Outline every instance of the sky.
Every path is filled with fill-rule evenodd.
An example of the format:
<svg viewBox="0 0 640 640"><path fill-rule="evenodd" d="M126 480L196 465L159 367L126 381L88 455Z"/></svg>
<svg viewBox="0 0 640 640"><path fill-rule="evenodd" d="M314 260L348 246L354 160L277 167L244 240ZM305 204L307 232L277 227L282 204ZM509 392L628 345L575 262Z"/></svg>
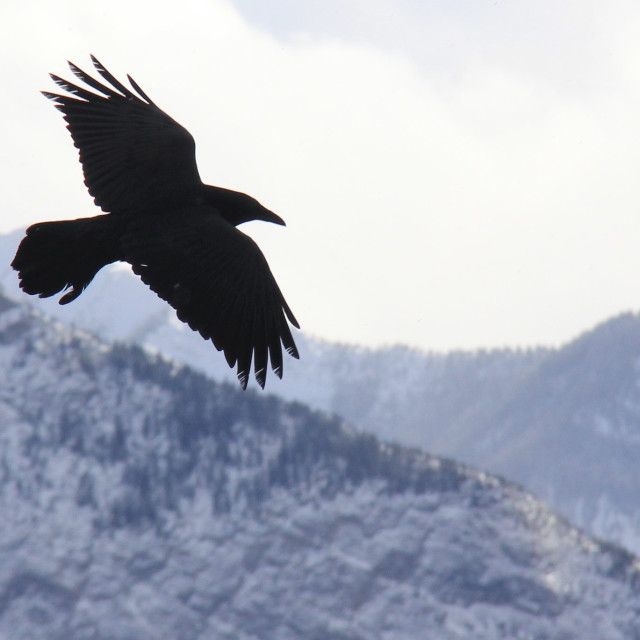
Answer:
<svg viewBox="0 0 640 640"><path fill-rule="evenodd" d="M91 52L119 78L129 72L153 100L194 134L200 175L206 183L246 191L286 220L287 228L253 222L241 227L260 244L283 291L306 333L326 339L371 346L402 343L434 351L561 344L615 314L640 309L640 39L640 6L636 0L517 0L373 0L366 2L351 0L184 0L174 3L128 0L103 2L27 0L0 3L1 140L0 234L38 221L89 216L98 213L84 187L76 153L59 114L38 92L53 87L48 71L68 77L67 58L89 71Z"/></svg>

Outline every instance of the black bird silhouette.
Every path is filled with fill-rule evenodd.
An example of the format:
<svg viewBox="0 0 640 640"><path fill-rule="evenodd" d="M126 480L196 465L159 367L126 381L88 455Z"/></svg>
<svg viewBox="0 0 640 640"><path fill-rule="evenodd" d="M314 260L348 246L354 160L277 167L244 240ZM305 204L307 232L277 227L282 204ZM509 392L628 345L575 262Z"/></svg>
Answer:
<svg viewBox="0 0 640 640"><path fill-rule="evenodd" d="M59 302L64 305L78 297L104 265L124 260L156 294L176 309L178 318L222 350L230 367L237 365L237 377L245 389L253 362L257 383L264 388L269 358L274 373L281 378L283 366L282 346L296 359L298 352L287 321L300 328L255 241L234 227L254 219L285 225L283 220L246 194L203 184L196 165L194 140L190 133L154 104L134 80L127 75L133 91L122 84L92 54L91 58L98 73L111 85L103 84L69 61L70 71L96 93L51 74L53 81L71 95L42 92L63 114L80 158L88 191L106 214L73 220L37 223L28 228L11 266L19 272L20 286L27 293L47 297L70 288Z"/></svg>

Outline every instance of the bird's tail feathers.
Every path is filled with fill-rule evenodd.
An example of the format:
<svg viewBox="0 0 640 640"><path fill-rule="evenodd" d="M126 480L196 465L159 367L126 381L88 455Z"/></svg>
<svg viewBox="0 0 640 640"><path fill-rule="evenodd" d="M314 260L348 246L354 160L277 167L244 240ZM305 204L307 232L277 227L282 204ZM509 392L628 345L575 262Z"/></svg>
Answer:
<svg viewBox="0 0 640 640"><path fill-rule="evenodd" d="M28 228L11 266L18 271L21 287L26 293L44 298L49 297L63 290L72 289L59 299L60 304L67 304L79 296L102 267L118 259L118 246L113 215L105 215L92 218L85 218L73 220L37 223Z"/></svg>

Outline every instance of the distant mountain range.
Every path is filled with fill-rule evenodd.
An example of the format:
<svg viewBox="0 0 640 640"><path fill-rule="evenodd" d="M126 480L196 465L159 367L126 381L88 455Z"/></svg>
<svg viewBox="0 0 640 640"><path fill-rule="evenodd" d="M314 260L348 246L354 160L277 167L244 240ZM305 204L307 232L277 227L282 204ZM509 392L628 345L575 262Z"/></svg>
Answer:
<svg viewBox="0 0 640 640"><path fill-rule="evenodd" d="M342 416L346 421L383 439L419 447L436 454L448 456L523 484L555 509L592 534L615 541L640 554L640 368L640 316L628 314L610 320L559 349L503 350L430 354L399 346L375 350L323 342L299 334L301 361L286 360L284 381L268 380L267 392ZM170 308L144 287L128 270L114 269L103 271L74 304L61 307L53 300L31 300L18 291L16 277L8 265L22 233L0 238L0 284L11 298L34 303L36 307L105 340L136 344L189 365L217 380L235 380L221 355L177 320Z"/></svg>
<svg viewBox="0 0 640 640"><path fill-rule="evenodd" d="M640 636L640 561L625 549L587 537L517 485L443 458L381 441L347 427L340 418L265 394L214 381L193 370L129 346L108 346L87 334L41 316L28 305L0 298L0 639L27 640L315 639L320 640L499 640L623 640Z"/></svg>

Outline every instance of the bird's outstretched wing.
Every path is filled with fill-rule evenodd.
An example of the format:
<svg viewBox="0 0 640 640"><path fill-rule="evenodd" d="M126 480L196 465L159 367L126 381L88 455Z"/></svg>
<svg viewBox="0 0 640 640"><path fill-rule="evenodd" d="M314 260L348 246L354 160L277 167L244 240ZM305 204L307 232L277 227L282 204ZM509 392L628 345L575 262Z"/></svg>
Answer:
<svg viewBox="0 0 640 640"><path fill-rule="evenodd" d="M254 241L218 216L213 215L204 208L187 208L178 215L150 215L132 219L122 241L125 259L132 264L133 270L152 290L176 309L178 317L224 352L228 364L233 368L237 363L237 374L242 387L246 387L253 359L256 380L264 388L269 359L276 375L281 378L283 365L282 346L295 358L299 357L287 320L299 327L276 282L262 253Z"/></svg>
<svg viewBox="0 0 640 640"><path fill-rule="evenodd" d="M71 95L43 92L63 114L80 156L87 188L97 204L106 212L124 213L170 203L178 195L184 202L184 194L201 183L195 160L195 142L190 133L153 103L132 78L127 76L134 91L121 84L92 54L91 58L97 71L109 84L103 84L69 61L69 65L74 75L97 93L50 74L55 83Z"/></svg>

